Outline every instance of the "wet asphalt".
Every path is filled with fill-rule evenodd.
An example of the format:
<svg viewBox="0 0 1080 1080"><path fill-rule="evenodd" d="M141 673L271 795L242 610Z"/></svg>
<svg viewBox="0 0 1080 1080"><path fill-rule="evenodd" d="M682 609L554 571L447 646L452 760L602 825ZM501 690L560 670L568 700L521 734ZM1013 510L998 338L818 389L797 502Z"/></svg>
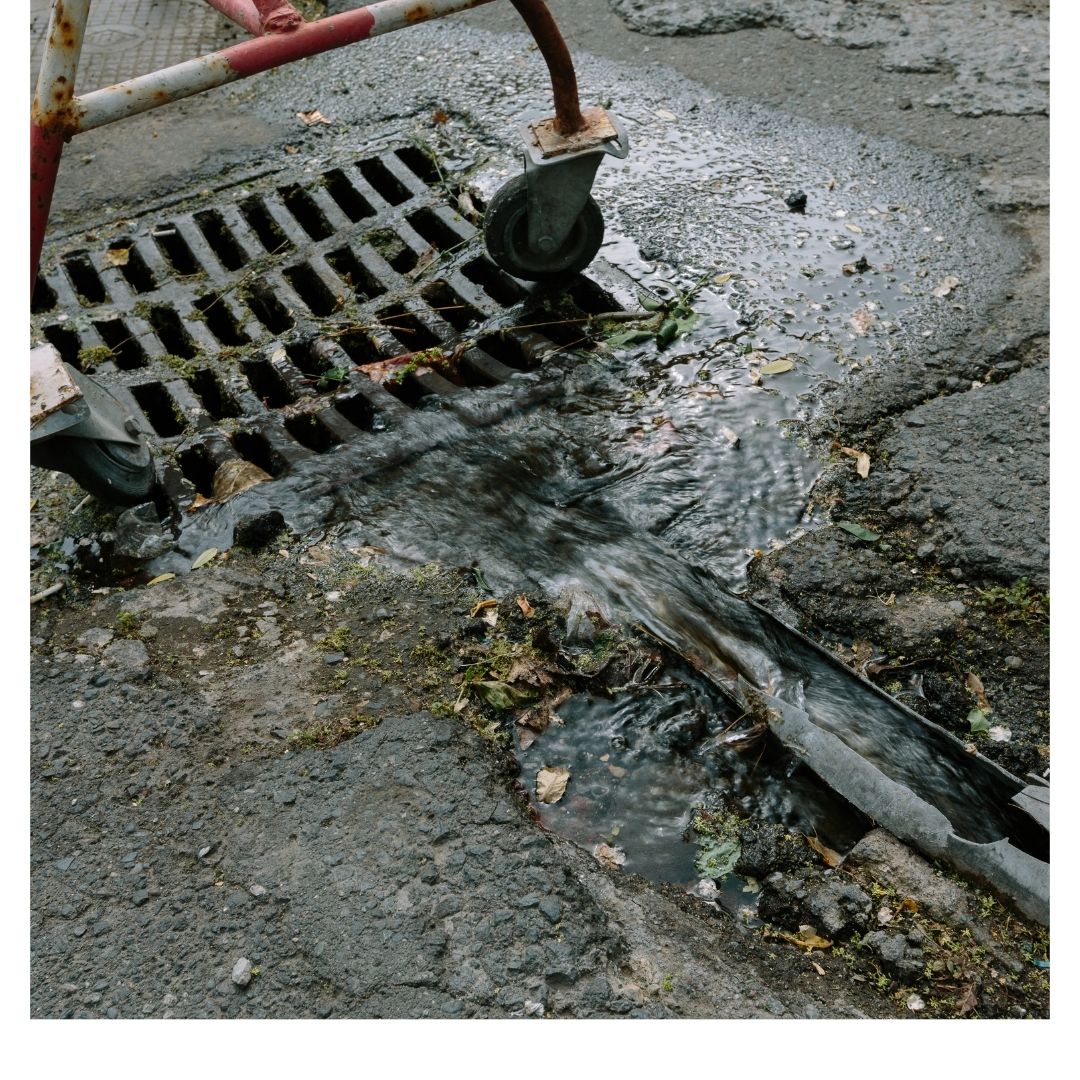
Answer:
<svg viewBox="0 0 1080 1080"><path fill-rule="evenodd" d="M764 404L768 420L830 416L844 442L861 435L888 464L861 485L845 463L810 463L767 436L750 448L787 479L758 491L749 518L773 495L777 507L718 545L720 553L790 537L818 471L840 489L844 514L914 528L923 557L958 581L1047 581L1046 112L1038 62L1002 67L994 58L1017 33L1014 8L1027 8L1038 27L1041 4L1001 4L973 41L947 19L891 39L892 22L820 27L792 5L782 21L765 4L742 4L738 32L696 24L683 5L565 3L554 6L581 61L583 91L629 118L638 154L623 168L605 168L600 187L614 237L610 260L646 283L677 267L682 286L719 267L753 283L703 297L714 328L772 307L795 313L767 345L814 324L823 376L840 343L853 353L856 377L793 385ZM88 803L81 774L36 753L34 888L35 1015L540 1015L714 1015L852 1015L840 989L828 1005L770 976L717 929L715 965L684 955L677 1003L660 990L669 976L617 958L679 948L679 937L698 933L683 911L646 891L632 903L574 848L526 838L473 736L459 745L446 722L406 715L319 757L311 776L234 774L184 789L184 816L152 828L133 811L123 825L100 813L88 826L100 841L87 846L67 795ZM513 165L512 123L523 103L545 98L544 75L515 29L515 14L499 5L456 19L241 84L78 141L66 157L57 192L55 234L63 241L184 187L197 189L281 160L286 143L314 164L368 143L416 133L437 110L447 110L496 161L476 178L487 193ZM95 686L116 718L139 716L144 732L128 731L131 761L158 743L154 725L174 726L155 674ZM44 654L35 659L35 725L43 730L60 721L84 678L50 673ZM817 293L802 267L838 265L863 253L893 269L838 296ZM198 821L230 859L224 922L210 903L224 877L182 837ZM787 576L809 578L822 543L812 530L777 555ZM147 977L139 937L148 933L179 956L168 977ZM829 579L784 591L785 617L811 614ZM228 978L236 954L251 955L267 972L244 994ZM447 774L466 767L492 805L464 805ZM349 936L337 915L341 901L388 921ZM103 760L84 775L110 799L107 754L87 740L77 753ZM795 187L810 193L809 216L790 215L782 196ZM663 932L626 922L639 904L654 905ZM882 312L867 336L849 322L867 300ZM315 108L335 122L307 129L294 114ZM113 865L134 876L130 898L114 887ZM430 752L405 769L402 754L419 742ZM961 280L951 296L933 295L948 274ZM327 906L314 890L334 885L338 901ZM216 947L192 953L192 942L216 934ZM143 848L171 844L174 856L142 855ZM411 853L389 873L385 852ZM386 824L388 807L404 808L400 826ZM202 867L204 882L185 884L184 872ZM690 363L702 350L692 340L681 345ZM251 802L236 825L230 803ZM310 873L284 853L303 851ZM410 814L417 783L429 789Z"/></svg>

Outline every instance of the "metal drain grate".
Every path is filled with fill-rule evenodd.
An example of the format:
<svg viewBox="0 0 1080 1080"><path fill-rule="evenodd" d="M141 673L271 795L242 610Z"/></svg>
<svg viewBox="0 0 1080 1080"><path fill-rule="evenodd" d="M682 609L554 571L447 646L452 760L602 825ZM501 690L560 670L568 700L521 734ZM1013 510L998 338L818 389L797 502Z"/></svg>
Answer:
<svg viewBox="0 0 1080 1080"><path fill-rule="evenodd" d="M275 477L346 442L392 428L395 416L440 398L504 382L518 371L534 369L546 354L581 337L573 327L506 330L525 304L529 324L557 318L486 257L477 228L460 214L435 162L416 146L405 146L334 167L302 182L272 178L193 208L143 216L98 250L74 248L51 258L33 296L35 334L52 342L67 362L104 380L145 422L145 429L166 461L165 488L174 506L183 506L198 492L209 496L214 472L229 458L246 458ZM437 347L454 361L378 383L354 368ZM567 293L583 316L619 306L602 286L582 276Z"/></svg>

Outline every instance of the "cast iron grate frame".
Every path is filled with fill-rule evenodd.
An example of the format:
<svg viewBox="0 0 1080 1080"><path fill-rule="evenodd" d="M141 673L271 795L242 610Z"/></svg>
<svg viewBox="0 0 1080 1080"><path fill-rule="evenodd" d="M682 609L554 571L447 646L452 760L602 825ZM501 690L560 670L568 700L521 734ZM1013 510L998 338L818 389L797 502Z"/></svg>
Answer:
<svg viewBox="0 0 1080 1080"><path fill-rule="evenodd" d="M463 217L444 172L422 147L406 143L336 161L319 172L296 175L283 170L130 218L110 241L89 245L89 233L44 259L32 305L34 338L52 341L67 362L100 378L134 411L164 465L162 478L172 513L207 491L207 477L230 456L252 461L277 479L309 459L393 428L398 417L451 396L507 382L518 372L540 367L545 356L567 348L567 335L505 328L550 318L543 291L521 284L488 260L477 225ZM354 368L434 347L454 359L438 371L415 371L379 384ZM621 306L601 285L583 276L567 290L582 316Z"/></svg>

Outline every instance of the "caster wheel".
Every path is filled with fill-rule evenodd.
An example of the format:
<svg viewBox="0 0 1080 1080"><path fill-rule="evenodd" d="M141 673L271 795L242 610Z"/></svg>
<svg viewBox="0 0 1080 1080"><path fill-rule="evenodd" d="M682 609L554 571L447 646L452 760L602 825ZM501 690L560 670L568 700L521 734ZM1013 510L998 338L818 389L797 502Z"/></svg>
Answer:
<svg viewBox="0 0 1080 1080"><path fill-rule="evenodd" d="M571 232L557 251L541 252L530 249L528 241L527 197L526 177L522 175L510 181L497 191L487 208L484 224L485 241L489 254L499 267L519 279L537 281L576 274L590 264L599 249L604 235L603 215L596 203L590 196Z"/></svg>
<svg viewBox="0 0 1080 1080"><path fill-rule="evenodd" d="M65 437L61 435L32 447L32 464L68 473L86 491L110 504L131 506L149 501L155 485L155 472L150 450L145 444L133 445L123 443L74 437Z"/></svg>

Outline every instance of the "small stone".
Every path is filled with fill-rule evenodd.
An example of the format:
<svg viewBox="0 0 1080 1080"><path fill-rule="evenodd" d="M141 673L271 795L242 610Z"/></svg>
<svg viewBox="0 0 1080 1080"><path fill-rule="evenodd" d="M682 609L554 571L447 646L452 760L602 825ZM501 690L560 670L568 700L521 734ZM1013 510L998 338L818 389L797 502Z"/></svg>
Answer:
<svg viewBox="0 0 1080 1080"><path fill-rule="evenodd" d="M137 907L144 905L149 899L149 892L145 888L135 891L132 897L132 904Z"/></svg>
<svg viewBox="0 0 1080 1080"><path fill-rule="evenodd" d="M236 962L232 970L231 977L233 983L238 987L243 988L249 985L252 979L253 971L253 966L251 961L245 958L240 958Z"/></svg>
<svg viewBox="0 0 1080 1080"><path fill-rule="evenodd" d="M163 1000L163 1006L170 1007L176 1005L179 999L176 995L170 992L165 994Z"/></svg>
<svg viewBox="0 0 1080 1080"><path fill-rule="evenodd" d="M137 680L145 677L150 671L150 659L145 645L141 640L122 639L112 643L104 650L103 661L107 667L114 668L124 680Z"/></svg>
<svg viewBox="0 0 1080 1080"><path fill-rule="evenodd" d="M113 631L106 628L94 627L85 631L77 637L77 642L82 648L97 651L101 650L111 643L115 635Z"/></svg>
<svg viewBox="0 0 1080 1080"><path fill-rule="evenodd" d="M545 896L538 904L539 910L553 923L557 923L561 916L562 908L561 903L557 897L551 896Z"/></svg>
<svg viewBox="0 0 1080 1080"><path fill-rule="evenodd" d="M962 580L964 576L963 570L957 567L948 568L948 574L955 580Z"/></svg>
<svg viewBox="0 0 1080 1080"><path fill-rule="evenodd" d="M1004 663L1007 668L1011 670L1020 670L1023 666L1023 662L1021 658L1017 656L1009 656L1005 658Z"/></svg>
<svg viewBox="0 0 1080 1080"><path fill-rule="evenodd" d="M337 652L328 653L323 655L323 663L329 666L335 665L343 662L346 658L346 654L339 651Z"/></svg>
<svg viewBox="0 0 1080 1080"><path fill-rule="evenodd" d="M922 544L917 548L916 555L919 559L926 559L933 555L936 549L934 544L928 542Z"/></svg>
<svg viewBox="0 0 1080 1080"><path fill-rule="evenodd" d="M119 1010L115 1007L109 1007L106 1011L106 1017L110 1019L114 1019L118 1018L119 1014Z"/></svg>
<svg viewBox="0 0 1080 1080"><path fill-rule="evenodd" d="M249 892L253 897L258 898L264 896L267 892L266 888L258 884L254 884L250 887Z"/></svg>
<svg viewBox="0 0 1080 1080"><path fill-rule="evenodd" d="M901 96L896 99L897 108L904 112L912 109L913 105L912 98L905 96Z"/></svg>
<svg viewBox="0 0 1080 1080"><path fill-rule="evenodd" d="M273 799L276 804L284 806L293 805L296 801L296 791L293 789L279 789L274 792Z"/></svg>
<svg viewBox="0 0 1080 1080"><path fill-rule="evenodd" d="M805 192L800 189L789 191L785 196L785 202L789 209L794 212L804 212L807 205L807 196Z"/></svg>
<svg viewBox="0 0 1080 1080"><path fill-rule="evenodd" d="M957 600L947 601L945 606L951 611L960 616L962 616L966 613L967 609L966 605L961 601Z"/></svg>

